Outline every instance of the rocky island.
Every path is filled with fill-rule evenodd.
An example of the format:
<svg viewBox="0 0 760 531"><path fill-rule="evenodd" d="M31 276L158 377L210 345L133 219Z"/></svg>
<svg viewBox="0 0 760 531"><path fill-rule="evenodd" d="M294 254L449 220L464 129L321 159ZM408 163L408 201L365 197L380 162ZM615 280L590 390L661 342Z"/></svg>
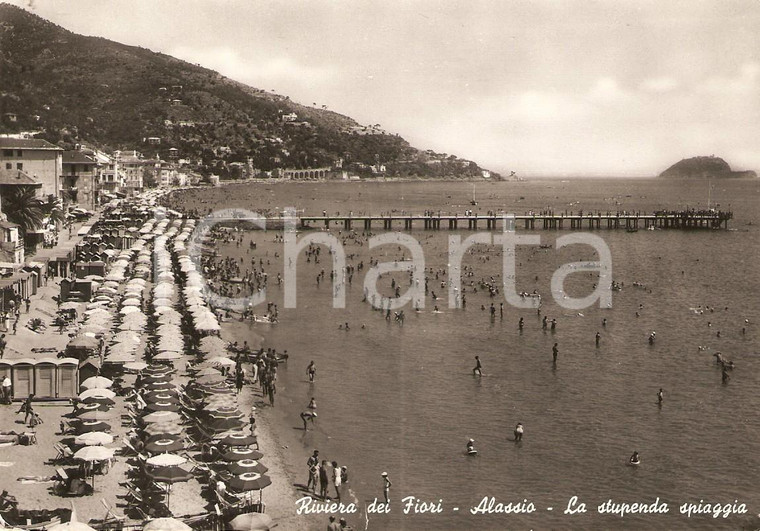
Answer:
<svg viewBox="0 0 760 531"><path fill-rule="evenodd" d="M683 159L659 174L659 177L674 178L755 178L757 177L756 171L733 171L728 163L720 157L710 156L700 156Z"/></svg>

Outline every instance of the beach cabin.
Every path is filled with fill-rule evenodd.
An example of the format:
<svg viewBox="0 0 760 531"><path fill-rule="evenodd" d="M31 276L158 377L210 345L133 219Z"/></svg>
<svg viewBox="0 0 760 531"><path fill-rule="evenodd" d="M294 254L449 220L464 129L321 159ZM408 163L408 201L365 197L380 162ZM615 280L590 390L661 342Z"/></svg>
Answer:
<svg viewBox="0 0 760 531"><path fill-rule="evenodd" d="M56 364L50 360L39 360L34 365L34 387L35 397L39 399L45 399L56 398Z"/></svg>
<svg viewBox="0 0 760 531"><path fill-rule="evenodd" d="M101 364L99 358L88 358L78 363L78 369L79 381L84 381L91 377L97 376L100 374Z"/></svg>
<svg viewBox="0 0 760 531"><path fill-rule="evenodd" d="M73 358L63 358L57 360L56 380L57 388L57 398L75 398L78 394L78 360Z"/></svg>
<svg viewBox="0 0 760 531"><path fill-rule="evenodd" d="M12 384L13 382L13 397L21 399L28 397L28 395L34 393L34 364L36 360L30 359L18 359L13 361Z"/></svg>

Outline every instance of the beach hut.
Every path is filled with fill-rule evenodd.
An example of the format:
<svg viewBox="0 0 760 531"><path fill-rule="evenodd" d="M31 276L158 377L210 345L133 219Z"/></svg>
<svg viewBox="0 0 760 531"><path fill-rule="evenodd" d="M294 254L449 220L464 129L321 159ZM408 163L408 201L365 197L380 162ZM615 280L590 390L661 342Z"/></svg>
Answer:
<svg viewBox="0 0 760 531"><path fill-rule="evenodd" d="M39 360L33 365L34 377L34 387L36 398L41 399L47 399L56 398L56 373L57 365L51 360Z"/></svg>
<svg viewBox="0 0 760 531"><path fill-rule="evenodd" d="M56 380L57 386L57 398L76 398L79 387L78 380L78 360L74 358L62 358L57 360Z"/></svg>
<svg viewBox="0 0 760 531"><path fill-rule="evenodd" d="M18 359L13 362L13 397L25 398L29 395L34 393L34 366L35 360L31 359Z"/></svg>

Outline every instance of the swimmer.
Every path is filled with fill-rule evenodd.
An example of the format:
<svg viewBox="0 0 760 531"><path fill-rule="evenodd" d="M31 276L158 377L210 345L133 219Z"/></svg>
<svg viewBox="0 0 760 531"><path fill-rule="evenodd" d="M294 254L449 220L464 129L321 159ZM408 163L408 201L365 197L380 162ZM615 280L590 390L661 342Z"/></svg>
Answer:
<svg viewBox="0 0 760 531"><path fill-rule="evenodd" d="M468 443L467 441L466 449L467 453L471 453L475 452L474 445L474 439L469 439Z"/></svg>
<svg viewBox="0 0 760 531"><path fill-rule="evenodd" d="M482 367L481 362L479 358L479 356L475 356L476 366L473 368L472 373L473 371L473 376L477 375L478 376L482 376Z"/></svg>
<svg viewBox="0 0 760 531"><path fill-rule="evenodd" d="M517 423L517 424L514 430L514 434L515 442L520 442L523 436L524 430L523 426L521 423Z"/></svg>
<svg viewBox="0 0 760 531"><path fill-rule="evenodd" d="M599 347L600 343L601 337L600 333L597 330L595 337L595 343L596 347Z"/></svg>
<svg viewBox="0 0 760 531"><path fill-rule="evenodd" d="M605 317L602 321L602 326L605 327L606 327L607 323L607 319Z"/></svg>
<svg viewBox="0 0 760 531"><path fill-rule="evenodd" d="M314 410L317 408L316 404L315 399L316 398L312 397L307 407L310 409Z"/></svg>
<svg viewBox="0 0 760 531"><path fill-rule="evenodd" d="M521 317L519 320L518 324L518 328L521 332L523 330L524 326L524 318Z"/></svg>
<svg viewBox="0 0 760 531"><path fill-rule="evenodd" d="M632 455L629 460L629 464L633 465L637 465L640 464L640 459L639 454L636 450Z"/></svg>
<svg viewBox="0 0 760 531"><path fill-rule="evenodd" d="M555 342L555 343L552 348L553 362L555 365L557 361L558 351L558 343Z"/></svg>
<svg viewBox="0 0 760 531"><path fill-rule="evenodd" d="M658 405L661 406L662 406L663 401L664 397L663 394L663 390L664 389L660 388L657 394L658 401Z"/></svg>

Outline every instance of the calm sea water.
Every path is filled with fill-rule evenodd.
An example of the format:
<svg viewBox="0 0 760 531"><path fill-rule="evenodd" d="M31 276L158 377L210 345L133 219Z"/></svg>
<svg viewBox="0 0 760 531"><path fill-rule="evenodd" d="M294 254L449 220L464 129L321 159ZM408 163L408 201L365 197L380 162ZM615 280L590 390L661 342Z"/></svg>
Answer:
<svg viewBox="0 0 760 531"><path fill-rule="evenodd" d="M349 466L351 487L361 502L382 496L381 471L388 471L392 484L393 513L370 516L369 529L740 529L760 526L760 448L757 389L760 384L760 181L716 181L711 204L736 212L731 231L598 231L613 252L613 278L625 287L614 294L612 309L588 308L579 313L563 309L550 299L549 278L562 263L596 258L590 248L517 249L517 289L544 294L543 314L558 320L556 332L543 331L535 311L509 308L504 299L492 299L482 290L467 293L467 309L448 310L445 300L438 301L444 313L434 314L430 297L423 312L408 311L404 327L388 321L361 301L364 272L356 275L347 297L347 309L332 309L328 281L317 287L315 277L323 267L329 273L328 257L308 264L302 255L299 261L298 308L281 311L281 324L255 326L269 344L289 351L290 361L280 367L276 407L288 426L277 435L294 454L294 472L306 482L306 458L315 447L323 457ZM479 183L473 187L478 206L472 207L473 185L470 183L286 183L248 185L189 194L188 204L206 209L234 206L265 211L291 206L315 214L327 212L503 210L518 213L550 207L556 210L641 210L704 208L708 197L708 182L641 180L544 180L517 183ZM665 515L605 516L597 514L596 506L611 499L617 502L668 502L670 512ZM725 519L677 514L683 502L746 503L749 514ZM424 244L426 267L445 269L448 261L448 231L412 233ZM528 515L471 515L468 511L487 495L502 503L532 501L537 512ZM494 247L481 247L464 261L474 268L475 276L463 282L501 274L501 253ZM272 280L282 270L282 244L274 242L275 232L249 234L259 245L255 256L270 261L267 269ZM411 495L426 501L443 500L444 514L401 515L401 498ZM348 242L347 253L355 253L354 264L369 257L393 261L400 253L396 248L372 249ZM567 284L568 291L577 297L591 292L594 279L587 274L572 274ZM299 414L314 396L320 414L313 431L303 433ZM718 350L737 364L726 386L712 355ZM572 495L589 507L585 515L562 515ZM505 317L492 320L480 307L505 301ZM510 440L516 422L525 424L525 439L519 445ZM309 385L304 371L310 359L318 368L316 384ZM473 355L481 356L484 378L472 377ZM268 298L282 306L282 290L270 282ZM543 244L569 232L536 231ZM470 437L480 452L476 458L464 456L464 447ZM641 453L642 466L624 466L634 449ZM550 355L556 341L561 352L555 371ZM715 310L698 315L691 308L707 305ZM659 409L656 391L664 388L665 402ZM350 524L362 529L363 518L349 517ZM648 333L657 330L656 345L647 344ZM430 288L445 295L433 275ZM236 256L241 251L232 245L220 247ZM516 326L520 317L526 318L522 335ZM599 330L602 344L595 349L594 335ZM239 324L242 339L249 326ZM337 326L349 322L350 332Z"/></svg>

